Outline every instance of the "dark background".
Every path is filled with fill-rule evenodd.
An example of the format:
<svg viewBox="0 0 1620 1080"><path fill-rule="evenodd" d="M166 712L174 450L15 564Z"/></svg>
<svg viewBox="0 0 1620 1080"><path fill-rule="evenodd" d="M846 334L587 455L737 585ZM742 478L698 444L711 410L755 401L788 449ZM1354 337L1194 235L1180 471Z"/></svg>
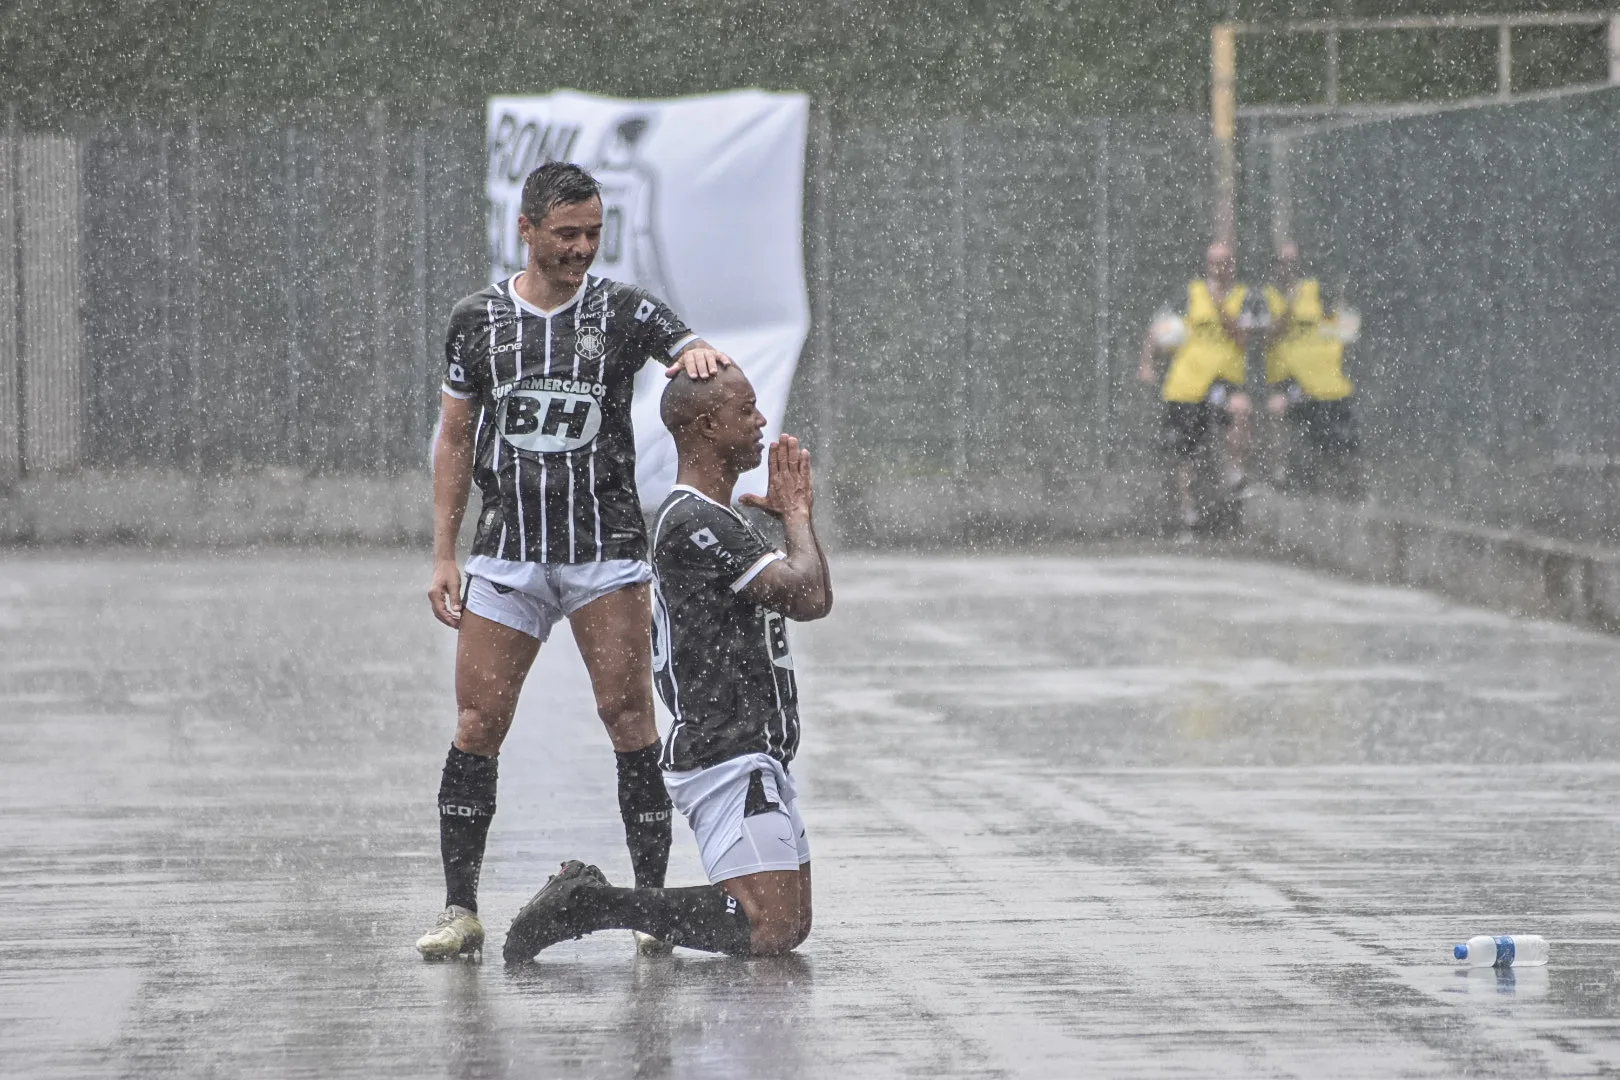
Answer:
<svg viewBox="0 0 1620 1080"><path fill-rule="evenodd" d="M400 115L428 111L435 105L476 105L492 94L539 93L566 86L612 95L660 97L752 86L806 92L858 118L1203 111L1207 104L1209 26L1226 18L1260 22L1308 17L1607 10L1607 0L1468 0L1288 2L1277 0L1118 3L1111 0L994 3L989 0L752 0L557 0L533 4L464 0L369 2L222 0L16 0L0 16L0 95L30 125L67 124L89 116L204 106L240 111L384 98ZM1341 42L1346 102L1488 93L1495 79L1495 34L1490 31L1423 34L1351 33ZM1240 45L1240 96L1245 102L1314 100L1322 93L1321 41L1252 39ZM1603 77L1602 28L1517 30L1515 80L1521 90Z"/></svg>

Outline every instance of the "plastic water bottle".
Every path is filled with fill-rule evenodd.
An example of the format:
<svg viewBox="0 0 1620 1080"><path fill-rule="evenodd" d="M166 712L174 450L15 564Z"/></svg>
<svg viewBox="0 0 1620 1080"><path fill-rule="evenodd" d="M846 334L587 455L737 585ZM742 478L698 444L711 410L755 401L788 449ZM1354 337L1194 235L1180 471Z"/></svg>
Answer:
<svg viewBox="0 0 1620 1080"><path fill-rule="evenodd" d="M1539 935L1508 935L1498 936L1480 935L1454 947L1454 957L1474 967L1528 967L1545 965L1548 961L1548 943Z"/></svg>

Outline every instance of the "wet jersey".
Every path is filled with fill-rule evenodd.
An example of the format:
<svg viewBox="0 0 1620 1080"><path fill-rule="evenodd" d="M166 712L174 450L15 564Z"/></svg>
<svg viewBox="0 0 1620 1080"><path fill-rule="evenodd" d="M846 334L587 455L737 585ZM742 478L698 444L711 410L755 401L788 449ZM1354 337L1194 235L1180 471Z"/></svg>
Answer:
<svg viewBox="0 0 1620 1080"><path fill-rule="evenodd" d="M784 556L744 517L685 485L677 485L657 512L652 543L655 581L653 640L655 686L673 718L661 763L666 770L680 771L701 768L745 754L763 752L788 765L799 743L796 683L784 616L752 602L741 592L769 563Z"/></svg>
<svg viewBox="0 0 1620 1080"><path fill-rule="evenodd" d="M471 554L537 563L576 563L646 557L644 526L635 484L635 448L631 411L635 376L651 356L666 361L696 337L668 307L643 290L604 278L588 277L577 294L556 311L545 312L519 299L509 278L461 300L453 310L446 346L445 393L478 402L482 408L476 440L474 479L482 495L482 508Z"/></svg>

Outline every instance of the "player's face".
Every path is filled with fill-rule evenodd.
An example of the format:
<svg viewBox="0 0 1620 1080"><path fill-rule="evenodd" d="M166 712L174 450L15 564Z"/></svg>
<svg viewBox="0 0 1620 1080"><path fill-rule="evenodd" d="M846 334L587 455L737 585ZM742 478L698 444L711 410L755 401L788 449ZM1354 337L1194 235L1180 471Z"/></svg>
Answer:
<svg viewBox="0 0 1620 1080"><path fill-rule="evenodd" d="M764 443L763 430L767 421L758 409L753 387L739 374L733 378L724 398L711 415L710 437L718 445L729 464L742 472L759 465L763 457Z"/></svg>
<svg viewBox="0 0 1620 1080"><path fill-rule="evenodd" d="M537 224L520 215L520 234L529 247L529 267L554 286L571 290L579 286L595 257L600 242L603 216L600 200L594 197L583 202L555 207Z"/></svg>

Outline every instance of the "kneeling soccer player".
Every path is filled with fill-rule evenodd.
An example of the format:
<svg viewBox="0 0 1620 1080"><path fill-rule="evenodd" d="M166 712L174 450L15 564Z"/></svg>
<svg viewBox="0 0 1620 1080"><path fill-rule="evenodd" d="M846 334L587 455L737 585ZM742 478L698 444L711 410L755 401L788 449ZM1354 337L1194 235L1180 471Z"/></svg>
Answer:
<svg viewBox="0 0 1620 1080"><path fill-rule="evenodd" d="M520 912L508 932L503 951L507 961L528 959L554 943L609 928L638 930L674 945L747 957L789 952L805 939L811 927L810 853L788 767L799 744L796 686L784 619L813 620L829 613L832 595L826 559L813 530L809 455L787 434L771 445L767 495L740 500L781 520L787 551L778 551L729 504L737 478L761 461L764 420L747 377L733 365L703 382L679 375L663 393L661 417L675 438L679 457L677 484L658 512L652 544L655 574L654 681L674 720L661 759L667 789L695 832L710 885L684 888L614 888L596 867L570 860Z"/></svg>

